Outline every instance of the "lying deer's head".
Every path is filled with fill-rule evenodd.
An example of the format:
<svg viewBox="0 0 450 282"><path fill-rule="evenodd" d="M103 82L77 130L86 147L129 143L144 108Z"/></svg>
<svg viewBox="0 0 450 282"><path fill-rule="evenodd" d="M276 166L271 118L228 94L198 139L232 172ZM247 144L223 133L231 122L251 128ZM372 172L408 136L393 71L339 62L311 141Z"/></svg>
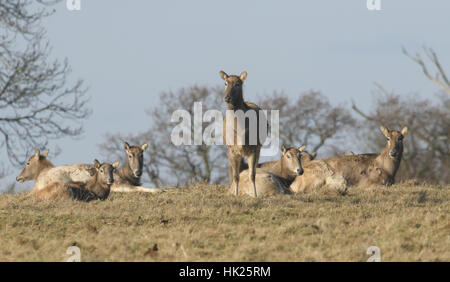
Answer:
<svg viewBox="0 0 450 282"><path fill-rule="evenodd" d="M139 178L141 177L143 169L143 154L146 149L148 146L148 144L144 144L140 146L131 146L126 142L124 142L124 148L126 152L127 155L128 165L134 177Z"/></svg>
<svg viewBox="0 0 450 282"><path fill-rule="evenodd" d="M293 176L302 175L303 173L303 169L301 163L301 153L306 150L306 146L304 145L298 148L293 148L295 147L288 148L283 144L281 147L282 152L281 163L282 169L286 171L289 176Z"/></svg>
<svg viewBox="0 0 450 282"><path fill-rule="evenodd" d="M407 134L408 129L409 128L405 127L400 131L393 130L389 130L385 127L381 125L380 129L383 134L387 139L387 148L389 151L388 153L390 157L395 159L401 157L403 152L403 139L406 134Z"/></svg>
<svg viewBox="0 0 450 282"><path fill-rule="evenodd" d="M34 180L36 179L39 174L42 170L42 169L51 165L50 163L46 158L48 155L49 151L48 149L41 154L39 150L40 149L36 149L35 153L30 157L21 173L16 177L16 181L20 182L21 183L25 181Z"/></svg>
<svg viewBox="0 0 450 282"><path fill-rule="evenodd" d="M304 151L301 155L301 159L302 163L306 163L315 159L317 155L317 152L307 153L309 152Z"/></svg>
<svg viewBox="0 0 450 282"><path fill-rule="evenodd" d="M247 75L246 71L242 72L239 76L235 75L227 75L224 71L220 71L220 75L221 77L225 82L224 101L228 104L234 105L238 105L239 103L243 102L242 92L243 84L246 79Z"/></svg>
<svg viewBox="0 0 450 282"><path fill-rule="evenodd" d="M106 163L101 164L96 158L94 161L94 166L96 170L96 172L97 182L103 185L112 185L114 182L113 173L115 169L119 166L120 162L121 161L117 161L112 164Z"/></svg>

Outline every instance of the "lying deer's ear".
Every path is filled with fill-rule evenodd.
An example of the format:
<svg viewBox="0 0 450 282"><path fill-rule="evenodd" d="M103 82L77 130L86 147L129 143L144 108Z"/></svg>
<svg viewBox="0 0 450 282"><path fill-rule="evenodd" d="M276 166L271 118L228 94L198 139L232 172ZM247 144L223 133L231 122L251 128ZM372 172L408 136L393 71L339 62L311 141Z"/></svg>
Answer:
<svg viewBox="0 0 450 282"><path fill-rule="evenodd" d="M229 77L228 76L225 72L221 70L219 73L220 77L224 80L225 80Z"/></svg>
<svg viewBox="0 0 450 282"><path fill-rule="evenodd" d="M284 144L282 144L281 148L282 154L285 154L287 150Z"/></svg>
<svg viewBox="0 0 450 282"><path fill-rule="evenodd" d="M124 148L127 152L130 148L130 145L126 142L124 142Z"/></svg>
<svg viewBox="0 0 450 282"><path fill-rule="evenodd" d="M240 79L243 83L246 79L247 77L247 72L245 71L243 71L240 75Z"/></svg>
<svg viewBox="0 0 450 282"><path fill-rule="evenodd" d="M147 149L148 145L147 143L146 143L142 145L141 148L144 152L146 149Z"/></svg>
<svg viewBox="0 0 450 282"><path fill-rule="evenodd" d="M34 156L37 157L41 156L40 155L40 150L38 149L36 149Z"/></svg>
<svg viewBox="0 0 450 282"><path fill-rule="evenodd" d="M303 145L301 146L297 149L301 152L305 151L306 149L306 145Z"/></svg>
<svg viewBox="0 0 450 282"><path fill-rule="evenodd" d="M389 138L389 131L386 127L382 126L380 126L380 129L383 134L386 138Z"/></svg>
<svg viewBox="0 0 450 282"><path fill-rule="evenodd" d="M47 150L42 153L41 156L46 157L48 156L49 150L48 148Z"/></svg>
<svg viewBox="0 0 450 282"><path fill-rule="evenodd" d="M317 152L313 152L309 155L313 158L311 159L315 159L316 155L317 157Z"/></svg>
<svg viewBox="0 0 450 282"><path fill-rule="evenodd" d="M120 161L117 161L113 163L112 166L114 169L118 168L120 164Z"/></svg>
<svg viewBox="0 0 450 282"><path fill-rule="evenodd" d="M401 133L404 137L406 135L408 131L408 127L405 126L401 131Z"/></svg>
<svg viewBox="0 0 450 282"><path fill-rule="evenodd" d="M382 174L382 170L380 168L376 168L376 170L379 176L380 175Z"/></svg>
<svg viewBox="0 0 450 282"><path fill-rule="evenodd" d="M94 162L94 167L97 169L99 169L101 165L97 159L95 159Z"/></svg>

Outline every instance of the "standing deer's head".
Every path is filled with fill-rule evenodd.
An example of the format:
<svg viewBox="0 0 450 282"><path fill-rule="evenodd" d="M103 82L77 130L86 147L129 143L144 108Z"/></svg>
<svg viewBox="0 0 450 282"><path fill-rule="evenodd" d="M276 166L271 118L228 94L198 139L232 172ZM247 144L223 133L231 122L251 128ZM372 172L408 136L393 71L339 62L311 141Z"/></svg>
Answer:
<svg viewBox="0 0 450 282"><path fill-rule="evenodd" d="M281 147L282 153L281 161L281 165L283 170L286 171L289 176L293 176L302 175L303 173L303 169L301 163L301 153L306 150L306 146L304 145L298 148L292 147L287 149L284 143Z"/></svg>
<svg viewBox="0 0 450 282"><path fill-rule="evenodd" d="M388 153L390 157L395 159L397 158L401 158L403 151L403 139L406 134L407 134L408 129L409 128L405 127L400 131L393 130L389 130L385 127L381 125L380 129L383 134L387 139L387 143L386 147L388 151Z"/></svg>
<svg viewBox="0 0 450 282"><path fill-rule="evenodd" d="M239 104L244 102L243 99L242 94L243 84L246 79L247 75L246 71L242 72L239 76L235 75L227 75L224 71L220 71L220 75L221 77L225 82L224 101L228 104L235 105L239 105Z"/></svg>
<svg viewBox="0 0 450 282"><path fill-rule="evenodd" d="M48 149L41 154L39 150L40 149L36 149L35 153L30 157L21 173L16 177L16 181L20 182L21 183L25 181L34 180L37 178L42 169L46 167L51 166L51 164L46 158L48 155L49 151Z"/></svg>
<svg viewBox="0 0 450 282"><path fill-rule="evenodd" d="M127 162L130 169L134 177L139 178L141 177L143 169L143 154L146 149L148 146L148 144L144 144L140 146L131 146L126 142L124 142L124 148L126 152L127 156Z"/></svg>

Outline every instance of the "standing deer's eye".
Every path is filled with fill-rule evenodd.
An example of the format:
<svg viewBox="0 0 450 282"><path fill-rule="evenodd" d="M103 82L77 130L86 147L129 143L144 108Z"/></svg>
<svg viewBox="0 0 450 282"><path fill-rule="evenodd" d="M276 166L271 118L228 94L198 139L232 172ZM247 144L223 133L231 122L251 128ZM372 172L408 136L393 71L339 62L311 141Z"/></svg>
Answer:
<svg viewBox="0 0 450 282"><path fill-rule="evenodd" d="M287 158L291 158L291 157L288 153Z"/></svg>
<svg viewBox="0 0 450 282"><path fill-rule="evenodd" d="M100 169L100 172L103 173L105 171L102 169Z"/></svg>
<svg viewBox="0 0 450 282"><path fill-rule="evenodd" d="M128 156L131 160L132 156L132 155L128 155Z"/></svg>
<svg viewBox="0 0 450 282"><path fill-rule="evenodd" d="M30 162L27 162L26 165L29 166L30 164Z"/></svg>

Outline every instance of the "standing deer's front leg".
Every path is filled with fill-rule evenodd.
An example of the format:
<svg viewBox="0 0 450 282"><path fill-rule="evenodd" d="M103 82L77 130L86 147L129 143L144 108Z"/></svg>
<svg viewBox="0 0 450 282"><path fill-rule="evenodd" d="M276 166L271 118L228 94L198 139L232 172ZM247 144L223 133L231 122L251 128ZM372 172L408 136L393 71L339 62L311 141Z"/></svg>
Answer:
<svg viewBox="0 0 450 282"><path fill-rule="evenodd" d="M259 160L259 150L256 151L248 157L249 168L249 172L250 182L252 183L255 199L257 196L257 192L255 183L256 169L257 164Z"/></svg>
<svg viewBox="0 0 450 282"><path fill-rule="evenodd" d="M229 152L229 156L230 174L230 178L231 188L234 188L234 195L237 196L238 194L239 176L241 160L242 160L242 156Z"/></svg>

